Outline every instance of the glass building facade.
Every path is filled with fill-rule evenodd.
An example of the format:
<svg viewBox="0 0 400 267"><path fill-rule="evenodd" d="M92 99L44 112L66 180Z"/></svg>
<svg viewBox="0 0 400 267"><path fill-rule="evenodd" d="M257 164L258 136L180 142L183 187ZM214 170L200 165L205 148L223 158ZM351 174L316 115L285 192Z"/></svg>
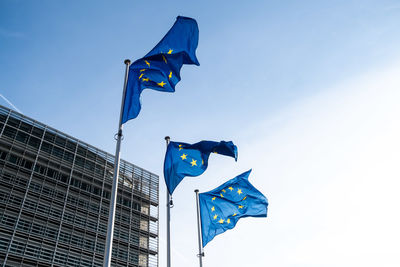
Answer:
<svg viewBox="0 0 400 267"><path fill-rule="evenodd" d="M102 266L104 254L114 162L114 156L43 124L4 107L0 106L0 266ZM121 164L115 224L112 260L112 266L158 267L158 193L159 181L158 176L121 159Z"/></svg>

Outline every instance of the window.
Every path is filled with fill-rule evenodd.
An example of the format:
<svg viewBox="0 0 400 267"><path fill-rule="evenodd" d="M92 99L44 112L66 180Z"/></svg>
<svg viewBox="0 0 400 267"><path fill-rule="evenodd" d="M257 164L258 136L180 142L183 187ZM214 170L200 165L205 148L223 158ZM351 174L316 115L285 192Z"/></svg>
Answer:
<svg viewBox="0 0 400 267"><path fill-rule="evenodd" d="M47 172L47 176L52 178L57 179L58 173L58 172L52 169L48 168Z"/></svg>
<svg viewBox="0 0 400 267"><path fill-rule="evenodd" d="M77 153L82 156L85 157L86 155L86 149L81 146L78 146Z"/></svg>
<svg viewBox="0 0 400 267"><path fill-rule="evenodd" d="M69 179L68 175L61 173L60 176L60 181L64 183L68 183L68 177Z"/></svg>
<svg viewBox="0 0 400 267"><path fill-rule="evenodd" d="M147 255L143 254L140 254L139 257L139 266L142 267L147 267Z"/></svg>
<svg viewBox="0 0 400 267"><path fill-rule="evenodd" d="M37 246L27 245L27 247L25 251L25 255L30 257L37 258L39 257L40 253L40 246Z"/></svg>
<svg viewBox="0 0 400 267"><path fill-rule="evenodd" d="M62 137L58 136L56 136L55 141L55 143L61 147L65 147L66 143L66 139Z"/></svg>
<svg viewBox="0 0 400 267"><path fill-rule="evenodd" d="M109 191L105 191L104 189L103 193L103 197L107 198L105 199L110 199L111 194L110 193Z"/></svg>
<svg viewBox="0 0 400 267"><path fill-rule="evenodd" d="M15 127L16 128L20 127L19 126L20 120L10 116L7 124Z"/></svg>
<svg viewBox="0 0 400 267"><path fill-rule="evenodd" d="M12 252L16 254L22 254L24 253L26 244L23 242L16 240L14 240L11 245L10 250L10 252Z"/></svg>
<svg viewBox="0 0 400 267"><path fill-rule="evenodd" d="M21 124L19 128L20 129L28 133L30 133L30 132L32 129L32 125L28 124L24 122L21 122Z"/></svg>
<svg viewBox="0 0 400 267"><path fill-rule="evenodd" d="M0 151L0 158L1 160L5 160L8 153L4 151Z"/></svg>
<svg viewBox="0 0 400 267"><path fill-rule="evenodd" d="M139 258L137 252L130 252L129 260L131 262L129 263L138 264Z"/></svg>
<svg viewBox="0 0 400 267"><path fill-rule="evenodd" d="M91 192L91 186L88 184L84 182L82 182L80 188L85 191L90 192Z"/></svg>
<svg viewBox="0 0 400 267"><path fill-rule="evenodd" d="M40 255L40 258L48 261L52 261L53 254L54 252L50 248L46 248L42 247Z"/></svg>
<svg viewBox="0 0 400 267"><path fill-rule="evenodd" d="M8 238L1 237L0 240L0 251L7 251L9 243L11 239L11 237L6 237Z"/></svg>
<svg viewBox="0 0 400 267"><path fill-rule="evenodd" d="M93 186L92 189L92 193L99 196L101 195L101 189L95 186Z"/></svg>
<svg viewBox="0 0 400 267"><path fill-rule="evenodd" d="M148 221L142 220L140 222L140 229L146 231L148 231Z"/></svg>
<svg viewBox="0 0 400 267"><path fill-rule="evenodd" d="M46 131L44 138L45 140L51 143L53 143L55 138L55 134L51 133L48 131Z"/></svg>
<svg viewBox="0 0 400 267"><path fill-rule="evenodd" d="M18 131L16 138L17 141L21 142L26 144L28 140L28 134L24 133L20 131Z"/></svg>
<svg viewBox="0 0 400 267"><path fill-rule="evenodd" d="M57 251L54 261L55 263L59 263L60 265L64 265L65 267L67 260L68 256L67 253L65 253Z"/></svg>
<svg viewBox="0 0 400 267"><path fill-rule="evenodd" d="M18 224L17 229L21 231L24 231L29 233L32 225L32 223L28 221L21 219Z"/></svg>
<svg viewBox="0 0 400 267"><path fill-rule="evenodd" d="M72 178L70 184L77 188L80 188L80 184L81 184L80 180L78 180L74 178Z"/></svg>
<svg viewBox="0 0 400 267"><path fill-rule="evenodd" d="M46 171L46 167L42 166L43 165L36 164L35 167L34 171L43 175L44 175L44 174Z"/></svg>
<svg viewBox="0 0 400 267"><path fill-rule="evenodd" d="M62 159L63 157L63 149L57 148L59 147L54 146L53 148L52 155L53 155L58 158Z"/></svg>
<svg viewBox="0 0 400 267"><path fill-rule="evenodd" d="M130 242L137 246L138 244L139 246L139 238L137 232L133 232L132 230L130 238Z"/></svg>
<svg viewBox="0 0 400 267"><path fill-rule="evenodd" d="M33 166L33 162L28 160L25 160L24 165L24 167L30 170L31 170Z"/></svg>
<svg viewBox="0 0 400 267"><path fill-rule="evenodd" d="M41 138L43 134L43 130L36 127L33 127L32 131L32 135L33 135L37 137Z"/></svg>
<svg viewBox="0 0 400 267"><path fill-rule="evenodd" d="M12 139L14 139L17 132L17 130L11 127L7 126L6 126L4 130L3 135L4 135Z"/></svg>
<svg viewBox="0 0 400 267"><path fill-rule="evenodd" d="M1 112L0 116L0 120L1 122L5 122L7 117L6 113L3 113L6 111L2 110L0 112Z"/></svg>
<svg viewBox="0 0 400 267"><path fill-rule="evenodd" d="M63 157L64 160L72 164L73 160L73 156L74 158L73 154L67 151L65 151Z"/></svg>
<svg viewBox="0 0 400 267"><path fill-rule="evenodd" d="M149 206L145 204L142 204L141 208L141 212L147 215L149 214Z"/></svg>
<svg viewBox="0 0 400 267"><path fill-rule="evenodd" d="M78 156L76 156L75 160L75 164L78 166L83 168L84 166L84 162L85 162L83 158Z"/></svg>
<svg viewBox="0 0 400 267"><path fill-rule="evenodd" d="M40 145L40 141L39 139L32 136L31 136L29 140L28 145L34 148L38 149Z"/></svg>
<svg viewBox="0 0 400 267"><path fill-rule="evenodd" d="M41 151L48 152L46 153L51 154L53 146L53 145L50 144L46 142L43 142L41 147Z"/></svg>
<svg viewBox="0 0 400 267"><path fill-rule="evenodd" d="M18 165L20 160L20 158L16 156L11 154L10 156L9 154L9 158L8 161L10 162Z"/></svg>
<svg viewBox="0 0 400 267"><path fill-rule="evenodd" d="M148 238L143 236L140 236L139 241L139 243L140 247L145 248L147 249L148 247Z"/></svg>
<svg viewBox="0 0 400 267"><path fill-rule="evenodd" d="M66 147L68 150L75 152L76 147L76 143L72 142L74 141L67 140Z"/></svg>
<svg viewBox="0 0 400 267"><path fill-rule="evenodd" d="M16 216L17 218L16 214L14 217L14 215L12 216L4 214L2 218L0 218L0 224L13 228L16 222Z"/></svg>

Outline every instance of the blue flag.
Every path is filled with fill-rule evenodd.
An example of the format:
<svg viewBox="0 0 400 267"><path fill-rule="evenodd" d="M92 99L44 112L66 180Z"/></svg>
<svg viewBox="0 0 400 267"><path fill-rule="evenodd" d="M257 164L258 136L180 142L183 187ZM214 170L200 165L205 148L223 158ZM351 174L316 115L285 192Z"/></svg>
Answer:
<svg viewBox="0 0 400 267"><path fill-rule="evenodd" d="M223 141L219 142L207 141L202 141L194 144L190 144L177 142L170 142L167 148L164 164L164 177L168 190L171 195L177 186L185 176L197 176L202 174L207 169L208 163L208 159L211 152L233 157L237 160L237 148L231 141L227 142Z"/></svg>
<svg viewBox="0 0 400 267"><path fill-rule="evenodd" d="M251 170L250 170L228 181L214 190L199 194L199 199L201 219L202 237L203 247L217 235L235 227L236 224L239 219L245 217L266 217L268 204L267 198L260 192L247 180Z"/></svg>
<svg viewBox="0 0 400 267"><path fill-rule="evenodd" d="M122 124L137 117L141 109L140 98L141 92L147 88L165 92L175 92L175 86L180 80L180 70L183 64L192 64L199 65L195 52L198 44L199 32L197 22L193 19L179 16L173 26L160 42L144 57L132 63L129 69L129 74L125 96L122 120Z"/></svg>

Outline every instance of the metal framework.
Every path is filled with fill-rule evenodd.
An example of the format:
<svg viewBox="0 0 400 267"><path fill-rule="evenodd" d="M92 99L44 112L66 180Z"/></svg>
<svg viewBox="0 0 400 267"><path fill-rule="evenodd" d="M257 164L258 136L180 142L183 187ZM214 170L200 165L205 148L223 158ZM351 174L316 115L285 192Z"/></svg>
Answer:
<svg viewBox="0 0 400 267"><path fill-rule="evenodd" d="M114 163L114 156L7 108L0 106L0 266L102 266L104 255ZM158 176L121 159L117 201L112 260L112 266L143 266L158 267L158 247L159 181Z"/></svg>

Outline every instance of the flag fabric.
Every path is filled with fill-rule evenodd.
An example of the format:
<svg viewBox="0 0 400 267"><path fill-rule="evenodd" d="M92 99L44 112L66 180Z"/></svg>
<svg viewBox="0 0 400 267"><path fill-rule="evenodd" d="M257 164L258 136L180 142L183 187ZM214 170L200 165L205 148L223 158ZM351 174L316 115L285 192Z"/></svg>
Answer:
<svg viewBox="0 0 400 267"><path fill-rule="evenodd" d="M175 92L175 86L180 80L180 70L183 64L190 64L199 65L195 52L198 44L199 32L197 22L191 18L179 16L172 27L164 37L147 55L131 64L129 68L129 73L124 101L123 113L122 118L122 124L137 117L141 109L140 98L141 92L147 88L159 91L168 92Z"/></svg>
<svg viewBox="0 0 400 267"><path fill-rule="evenodd" d="M237 160L237 148L231 141L227 142L223 141L219 142L209 141L202 141L194 144L190 144L178 142L170 142L167 148L164 164L164 177L168 190L171 195L177 186L185 176L197 176L202 174L207 168L208 164L208 160L210 153L215 153L233 157Z"/></svg>
<svg viewBox="0 0 400 267"><path fill-rule="evenodd" d="M267 198L252 185L248 180L251 169L243 174L239 175L223 184L217 188L211 191L199 194L199 200L201 220L202 238L203 247L217 235L235 227L236 224L239 219L245 217L266 217L268 204Z"/></svg>

